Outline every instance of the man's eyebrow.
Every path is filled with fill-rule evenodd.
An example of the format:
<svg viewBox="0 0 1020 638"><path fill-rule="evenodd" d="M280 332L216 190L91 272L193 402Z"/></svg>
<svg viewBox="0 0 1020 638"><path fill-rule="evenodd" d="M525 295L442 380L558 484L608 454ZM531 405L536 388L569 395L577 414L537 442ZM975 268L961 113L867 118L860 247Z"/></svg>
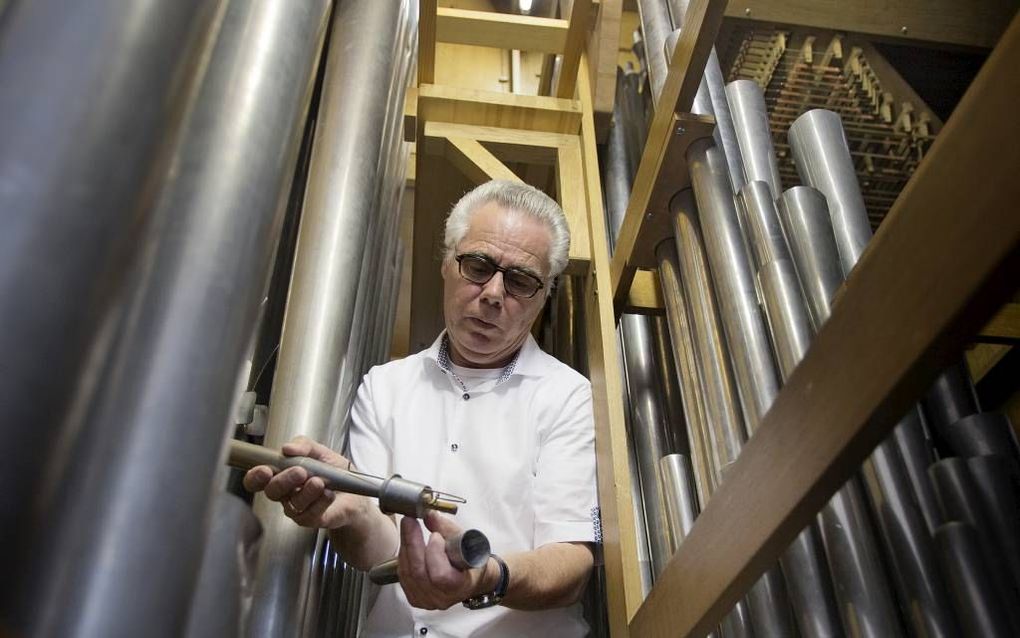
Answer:
<svg viewBox="0 0 1020 638"><path fill-rule="evenodd" d="M529 267L514 265L504 267L508 269L524 273L532 276L542 281L542 276ZM498 261L490 255L481 251L473 251L464 254L468 254L483 258L495 265L499 266Z"/></svg>

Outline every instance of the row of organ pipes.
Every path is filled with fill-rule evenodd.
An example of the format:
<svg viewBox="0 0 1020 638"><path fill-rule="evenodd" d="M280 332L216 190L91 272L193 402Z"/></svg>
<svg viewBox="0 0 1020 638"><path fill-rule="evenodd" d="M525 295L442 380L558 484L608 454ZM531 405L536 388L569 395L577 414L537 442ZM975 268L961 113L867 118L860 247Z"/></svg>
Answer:
<svg viewBox="0 0 1020 638"><path fill-rule="evenodd" d="M0 323L2 435L12 460L1 465L0 573L4 573L0 634L24 636L355 636L367 601L363 575L346 567L323 534L297 526L260 495L249 508L224 462L229 437L256 438L275 448L301 433L342 450L349 405L364 371L388 358L403 256L398 229L409 149L402 132L404 97L417 63L417 0L306 0L297 3L200 0L153 2L17 0L0 4Z"/></svg>
<svg viewBox="0 0 1020 638"><path fill-rule="evenodd" d="M299 3L192 0L144 3L15 1L0 4L0 345L6 365L0 379L0 434L12 452L0 467L1 634L30 636L354 636L372 588L333 551L326 536L294 525L259 496L251 512L223 463L224 442L233 435L277 446L302 433L343 450L348 409L363 372L387 358L403 255L397 235L409 148L400 134L404 96L415 65L418 8L416 0L309 0ZM718 122L714 137L692 145L688 156L693 188L676 194L671 207L675 236L655 250L667 316L625 315L618 326L624 365L644 588L650 589L827 317L835 297L871 235L838 117L820 110L807 113L790 129L791 145L804 186L781 190L761 91L748 81L725 85L714 53L693 110ZM949 369L719 626L717 636L1020 635L1020 580L1017 447L1005 417L981 412L963 364ZM625 211L649 116L666 74L666 48L686 9L684 1L641 0L645 71L622 73L604 166L606 209L614 236ZM554 303L555 330L546 344L583 371L585 352L577 282L566 278ZM596 636L604 632L597 592L590 610Z"/></svg>
<svg viewBox="0 0 1020 638"><path fill-rule="evenodd" d="M695 113L715 117L713 137L694 142L686 153L691 187L676 193L669 205L673 235L654 249L666 316L623 314L618 329L625 384L642 583L647 594L749 438L828 317L842 287L873 236L839 115L825 110L807 111L789 128L789 141L802 185L782 190L762 88L747 79L726 84L713 48L692 108ZM715 635L726 637L1020 636L1020 458L1011 425L1002 414L982 413L964 362L947 369L782 555L717 627ZM650 116L655 110L687 4L682 0L639 0L641 31L635 50L644 68L619 70L613 121L603 158L607 224L613 242L625 215Z"/></svg>

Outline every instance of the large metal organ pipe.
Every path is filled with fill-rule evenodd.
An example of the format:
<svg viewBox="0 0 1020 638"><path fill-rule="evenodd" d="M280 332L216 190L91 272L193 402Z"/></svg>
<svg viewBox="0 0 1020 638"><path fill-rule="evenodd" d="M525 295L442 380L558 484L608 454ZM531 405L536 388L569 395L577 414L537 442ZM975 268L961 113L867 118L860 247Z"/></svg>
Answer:
<svg viewBox="0 0 1020 638"><path fill-rule="evenodd" d="M341 365L348 353L370 216L377 208L380 173L384 172L383 144L386 137L387 110L403 104L404 85L391 79L402 67L399 63L408 21L412 19L412 3L346 0L336 6L309 177L269 415L266 446L278 447L300 433L319 440L331 440L330 428L340 383ZM267 530L260 554L252 626L253 633L262 636L291 635L302 625L312 559L316 544L316 531L300 528L282 514L278 505L257 496L254 509Z"/></svg>
<svg viewBox="0 0 1020 638"><path fill-rule="evenodd" d="M52 238L74 231L79 219L101 230L120 215L119 235L137 248L134 256L101 237L85 233L74 242L114 254L124 274L119 281L108 274L109 264L70 259L62 263L82 271L61 274L61 284L104 285L107 306L89 309L101 315L102 329L89 346L89 369L74 394L75 406L64 418L62 444L48 464L45 531L28 567L40 585L21 590L32 599L20 610L17 633L31 636L183 635L203 549L213 488L236 389L275 249L325 28L328 2L309 2L296 9L269 4L139 3L126 13L120 3L91 3L78 19L40 3L17 5L5 19L16 36L3 42L16 47L27 21L49 11L52 25L65 23L79 49L65 49L51 37L39 37L39 46L52 49L68 67L59 76L72 97L62 98L41 71L32 85L49 91L47 125L56 139L45 151L69 169L89 163L86 171L66 174L67 182L45 193L67 199L47 202L37 221L56 215ZM208 20L212 26L197 41L203 48L197 59L180 56L178 41ZM159 112L176 101L168 93L174 76L182 100L172 122ZM5 111L4 122L23 124L36 118ZM19 250L32 246L31 232L13 237ZM4 164L5 177L23 171L26 165ZM3 210L32 211L28 199ZM159 163L151 152L162 142L166 154ZM83 136L89 140L76 151L63 152L63 143L81 145ZM121 173L107 180L102 172L112 165ZM54 320L75 319L71 312L54 314ZM173 485L173 506L166 506L169 485ZM13 61L3 50L0 65Z"/></svg>
<svg viewBox="0 0 1020 638"><path fill-rule="evenodd" d="M158 176L172 132L180 118L188 82L187 69L198 59L221 8L214 2L140 3L126 9L116 0L71 5L55 0L5 5L0 30L0 215L4 224L0 240L0 349L5 353L0 385L1 430L6 448L19 451L0 467L5 490L0 498L0 572L16 574L35 557L36 530L24 518L34 510L53 441L65 430L65 416L71 409L81 376L105 356L103 334L112 293L124 285L128 268L139 247L137 232L151 218L144 194ZM4 593L3 620L11 616L14 592Z"/></svg>

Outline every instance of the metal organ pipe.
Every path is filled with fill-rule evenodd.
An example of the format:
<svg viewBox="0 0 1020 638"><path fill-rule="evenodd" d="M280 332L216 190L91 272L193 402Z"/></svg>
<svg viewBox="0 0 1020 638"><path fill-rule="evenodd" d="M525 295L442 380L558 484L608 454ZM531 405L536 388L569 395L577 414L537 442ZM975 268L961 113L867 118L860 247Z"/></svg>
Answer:
<svg viewBox="0 0 1020 638"><path fill-rule="evenodd" d="M0 217L3 224L0 240L0 347L5 356L4 372L0 377L0 405L5 413L0 428L7 449L20 451L0 467L4 489L0 502L0 573L35 575L39 530L51 527L49 520L26 521L26 514L38 505L51 442L61 436L75 394L91 390L77 387L80 378L100 372L118 317L109 311L140 247L139 234L152 217L147 197L163 169L172 132L179 122L192 78L188 72L203 52L223 5L219 2L136 3L127 7L115 0L68 4L59 0L4 3L0 25ZM4 597L1 623L13 633L20 612Z"/></svg>
<svg viewBox="0 0 1020 638"><path fill-rule="evenodd" d="M202 554L220 453L228 433L233 399L279 235L328 12L327 2L310 2L293 9L270 4L221 4L203 58L182 93L188 95L166 163L141 202L110 202L111 207L147 206L149 223L136 226L133 240L141 247L122 287L110 292L118 309L108 308L110 348L96 361L88 393L80 393L63 458L56 459L52 485L75 484L75 490L52 501L51 535L36 567L43 588L34 595L26 636L183 635ZM133 33L148 45L161 45L160 56L176 56L178 29L187 23L176 13L200 11L194 3L157 3L161 9L128 11ZM128 66L155 78L163 74L138 41L138 50L114 38L123 47L103 68L117 77ZM154 95L132 92L127 111L112 107L112 113L127 117L118 126L136 121L131 111L170 98L152 84ZM108 131L100 120L98 133L85 126L68 137L111 133L116 148L133 133L145 137L146 131ZM114 162L132 176L143 156L91 157L95 164ZM120 24L120 14L92 15L68 24ZM167 485L173 485L173 507L165 507ZM148 29L158 29L170 40L151 39ZM86 33L82 40L103 40L102 34ZM84 104L90 101L77 94L72 101Z"/></svg>
<svg viewBox="0 0 1020 638"><path fill-rule="evenodd" d="M347 0L335 8L316 137L312 154L306 196L270 408L266 445L276 448L300 433L319 440L329 440L328 426L335 403L342 361L348 352L369 216L375 211L388 104L403 104L403 87L392 93L392 76L399 71L401 25L410 19L408 3ZM277 505L259 495L254 506L267 531L261 550L251 631L260 636L292 635L302 624L302 612L308 586L308 569L315 546L316 531L300 528L284 516Z"/></svg>

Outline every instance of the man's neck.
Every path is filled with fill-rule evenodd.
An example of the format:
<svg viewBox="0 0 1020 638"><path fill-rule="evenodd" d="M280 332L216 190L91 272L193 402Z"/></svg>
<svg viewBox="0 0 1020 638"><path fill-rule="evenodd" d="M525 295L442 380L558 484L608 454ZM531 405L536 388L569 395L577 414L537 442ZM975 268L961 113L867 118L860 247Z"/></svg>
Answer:
<svg viewBox="0 0 1020 638"><path fill-rule="evenodd" d="M518 354L523 346L523 344L505 356L490 362L478 362L469 360L460 353L451 339L447 336L446 338L450 362L464 368L487 369L499 369L504 368L511 363Z"/></svg>

